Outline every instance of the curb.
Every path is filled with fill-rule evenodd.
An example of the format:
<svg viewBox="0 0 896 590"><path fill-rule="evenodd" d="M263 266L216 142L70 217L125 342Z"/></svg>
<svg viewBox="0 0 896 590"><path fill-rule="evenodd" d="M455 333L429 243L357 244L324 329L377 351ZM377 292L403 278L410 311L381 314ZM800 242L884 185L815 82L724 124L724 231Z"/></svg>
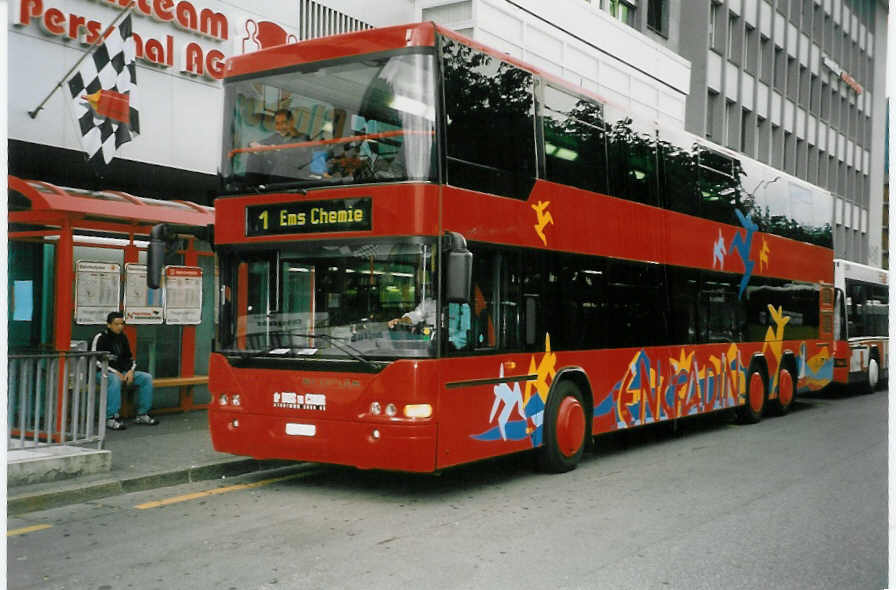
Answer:
<svg viewBox="0 0 896 590"><path fill-rule="evenodd" d="M228 460L164 472L121 479L111 479L96 481L85 484L73 483L60 489L36 492L25 492L16 496L15 488L11 488L7 500L7 516L13 516L118 495L189 483L236 476L302 464L292 461L243 459Z"/></svg>

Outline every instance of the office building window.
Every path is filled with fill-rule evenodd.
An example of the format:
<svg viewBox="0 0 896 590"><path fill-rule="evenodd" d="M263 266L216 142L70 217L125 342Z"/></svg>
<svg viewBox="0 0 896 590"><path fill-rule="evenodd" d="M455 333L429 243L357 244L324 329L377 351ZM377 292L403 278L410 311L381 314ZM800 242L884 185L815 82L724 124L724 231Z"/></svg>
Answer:
<svg viewBox="0 0 896 590"><path fill-rule="evenodd" d="M803 0L802 5L802 29L807 31L811 29L812 24L813 8L813 4L812 0Z"/></svg>
<svg viewBox="0 0 896 590"><path fill-rule="evenodd" d="M608 6L609 12L613 17L630 26L635 26L635 6L631 3L625 0L608 0Z"/></svg>
<svg viewBox="0 0 896 590"><path fill-rule="evenodd" d="M784 134L782 168L787 172L791 174L795 174L795 152L794 137L792 133L786 132Z"/></svg>
<svg viewBox="0 0 896 590"><path fill-rule="evenodd" d="M785 89L787 74L786 65L786 55L783 48L775 46L774 51L774 88L783 93Z"/></svg>
<svg viewBox="0 0 896 590"><path fill-rule="evenodd" d="M787 95L791 100L796 101L798 100L799 69L799 63L795 58L788 56L787 61L787 71L788 75L787 84Z"/></svg>
<svg viewBox="0 0 896 590"><path fill-rule="evenodd" d="M810 76L807 68L801 66L799 69L799 104L808 110L810 101Z"/></svg>
<svg viewBox="0 0 896 590"><path fill-rule="evenodd" d="M709 40L709 48L719 52L719 43L721 36L718 29L721 25L719 21L719 14L722 6L714 1L710 3L710 12L708 36Z"/></svg>
<svg viewBox="0 0 896 590"><path fill-rule="evenodd" d="M668 21L667 0L648 0L647 11L647 26L656 32L664 36L668 35Z"/></svg>
<svg viewBox="0 0 896 590"><path fill-rule="evenodd" d="M756 29L747 25L745 29L744 46L744 58L743 62L746 72L756 75L758 66L758 45L757 41L758 37Z"/></svg>
<svg viewBox="0 0 896 590"><path fill-rule="evenodd" d="M770 132L770 126L768 120L757 116L757 136L758 140L757 145L757 151L756 155L759 160L764 163L769 163Z"/></svg>
<svg viewBox="0 0 896 590"><path fill-rule="evenodd" d="M821 86L819 76L812 74L810 80L810 87L809 108L812 113L817 116L820 114L821 90Z"/></svg>
<svg viewBox="0 0 896 590"><path fill-rule="evenodd" d="M740 49L739 19L736 14L730 13L728 20L727 36L728 42L728 59L735 63L739 64L742 58L742 53Z"/></svg>
<svg viewBox="0 0 896 590"><path fill-rule="evenodd" d="M771 80L773 65L773 46L768 37L760 34L759 51L759 76L760 80L767 84L771 84Z"/></svg>
<svg viewBox="0 0 896 590"><path fill-rule="evenodd" d="M738 145L738 134L740 127L739 117L737 116L740 112L735 102L726 101L725 119L727 134L727 146L733 149L737 149Z"/></svg>
<svg viewBox="0 0 896 590"><path fill-rule="evenodd" d="M752 114L749 110L743 109L741 114L740 137L740 151L750 157L754 157L755 134L756 128Z"/></svg>
<svg viewBox="0 0 896 590"><path fill-rule="evenodd" d="M811 183L817 184L818 176L818 158L817 149L813 146L809 146L807 152L807 163L806 180Z"/></svg>
<svg viewBox="0 0 896 590"><path fill-rule="evenodd" d="M710 139L714 139L716 124L715 126L716 113L718 109L719 95L712 90L708 90L707 96L706 117L706 127L705 136Z"/></svg>
<svg viewBox="0 0 896 590"><path fill-rule="evenodd" d="M771 165L778 168L782 168L783 164L783 146L784 148L783 132L780 126L772 125L771 149L772 155Z"/></svg>

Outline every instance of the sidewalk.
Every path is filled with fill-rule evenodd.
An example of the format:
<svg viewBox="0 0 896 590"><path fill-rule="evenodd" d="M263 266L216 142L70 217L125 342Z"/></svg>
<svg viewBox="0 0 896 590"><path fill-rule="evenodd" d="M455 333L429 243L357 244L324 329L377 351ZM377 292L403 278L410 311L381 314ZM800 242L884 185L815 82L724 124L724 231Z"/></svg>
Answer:
<svg viewBox="0 0 896 590"><path fill-rule="evenodd" d="M158 426L141 426L129 424L126 431L107 431L104 447L110 453L111 467L109 471L50 482L8 487L7 514L14 515L115 495L204 480L216 479L287 466L296 463L280 461L262 461L215 452L212 447L208 427L206 410L180 414L162 415Z"/></svg>

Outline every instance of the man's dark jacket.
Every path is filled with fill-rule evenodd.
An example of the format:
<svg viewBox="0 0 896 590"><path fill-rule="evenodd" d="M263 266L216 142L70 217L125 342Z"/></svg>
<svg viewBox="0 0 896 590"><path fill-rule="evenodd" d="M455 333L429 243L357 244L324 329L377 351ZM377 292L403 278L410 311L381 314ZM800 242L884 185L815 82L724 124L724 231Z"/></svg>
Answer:
<svg viewBox="0 0 896 590"><path fill-rule="evenodd" d="M126 373L136 366L136 362L132 355L128 340L124 333L118 334L113 333L107 328L95 336L91 345L91 350L100 351L106 351L112 353L116 358L110 360L108 365L123 374Z"/></svg>

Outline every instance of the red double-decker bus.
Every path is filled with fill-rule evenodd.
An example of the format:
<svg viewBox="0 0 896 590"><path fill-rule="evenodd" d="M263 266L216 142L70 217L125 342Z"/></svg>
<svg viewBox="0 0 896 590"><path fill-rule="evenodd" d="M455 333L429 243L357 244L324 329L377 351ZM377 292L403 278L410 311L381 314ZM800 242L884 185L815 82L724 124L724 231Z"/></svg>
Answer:
<svg viewBox="0 0 896 590"><path fill-rule="evenodd" d="M215 238L221 280L219 333L210 365L210 430L215 449L239 455L344 464L367 468L425 472L533 448L546 471L571 470L596 434L731 408L748 422L789 410L798 391L821 388L833 378L833 267L830 194L682 132L647 124L575 86L429 22L360 32L273 48L229 60L226 72L222 169L224 194L216 200Z"/></svg>

